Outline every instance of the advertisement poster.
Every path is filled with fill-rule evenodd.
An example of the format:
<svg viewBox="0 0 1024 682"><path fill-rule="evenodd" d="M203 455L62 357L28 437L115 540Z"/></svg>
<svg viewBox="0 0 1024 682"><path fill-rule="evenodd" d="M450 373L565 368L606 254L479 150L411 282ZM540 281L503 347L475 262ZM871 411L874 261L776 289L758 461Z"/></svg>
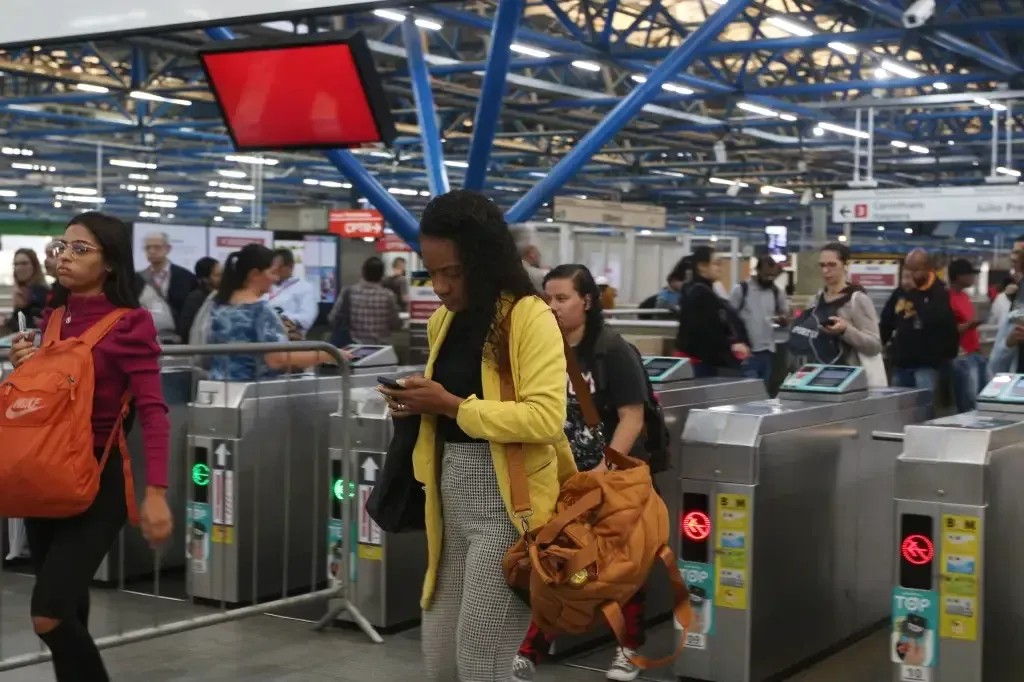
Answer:
<svg viewBox="0 0 1024 682"><path fill-rule="evenodd" d="M411 277L409 293L409 310L410 320L428 320L434 312L441 307L441 301L435 293L425 272L414 272Z"/></svg>
<svg viewBox="0 0 1024 682"><path fill-rule="evenodd" d="M715 568L715 602L719 607L743 610L747 608L748 601L749 551L749 499L748 495L726 494L718 494L717 498L716 511L717 516L716 529L716 555L718 559Z"/></svg>
<svg viewBox="0 0 1024 682"><path fill-rule="evenodd" d="M171 262L193 273L197 260L207 255L208 245L206 228L201 226L171 225L135 222L132 229L134 269L141 271L148 267L145 249L146 238L157 239L166 236L171 249L168 257Z"/></svg>
<svg viewBox="0 0 1024 682"><path fill-rule="evenodd" d="M883 289L890 290L895 288L899 285L900 261L895 261L884 263L875 263L859 262L855 260L849 264L849 278L852 283L868 289Z"/></svg>
<svg viewBox="0 0 1024 682"><path fill-rule="evenodd" d="M268 231L249 229L225 228L208 228L208 255L216 259L223 264L231 253L239 250L248 244L253 243L261 244L269 248L274 248L273 233Z"/></svg>
<svg viewBox="0 0 1024 682"><path fill-rule="evenodd" d="M309 235L304 238L303 245L304 278L319 292L321 302L331 304L335 302L338 288L338 246L337 239L331 236L321 235Z"/></svg>
<svg viewBox="0 0 1024 682"><path fill-rule="evenodd" d="M191 570L195 573L206 573L210 554L210 536L212 523L209 504L194 502L189 502L186 512L187 523L186 528L187 533L186 544L186 557L191 563Z"/></svg>
<svg viewBox="0 0 1024 682"><path fill-rule="evenodd" d="M708 637L714 635L714 570L712 564L684 561L679 560L677 564L681 576L688 587L693 618L690 628L686 634L685 648L701 650L706 649ZM676 629L682 629L678 622L673 621Z"/></svg>
<svg viewBox="0 0 1024 682"><path fill-rule="evenodd" d="M941 600L940 637L970 641L977 641L979 599L978 580L982 560L979 541L982 519L973 516L943 515L942 523L943 533L942 538L940 596Z"/></svg>
<svg viewBox="0 0 1024 682"><path fill-rule="evenodd" d="M938 596L935 592L909 589L898 587L893 590L891 648L891 661L900 665L900 682L928 682L931 678L931 670L937 663L938 649L935 633L938 622Z"/></svg>
<svg viewBox="0 0 1024 682"><path fill-rule="evenodd" d="M331 209L328 215L328 228L331 233L336 234L344 238L376 240L383 235L384 227L384 220L380 212L375 209Z"/></svg>
<svg viewBox="0 0 1024 682"><path fill-rule="evenodd" d="M341 519L333 518L329 520L327 541L328 543L327 551L328 573L332 582L337 582L339 574L343 568L344 556L344 546L342 530L343 524Z"/></svg>

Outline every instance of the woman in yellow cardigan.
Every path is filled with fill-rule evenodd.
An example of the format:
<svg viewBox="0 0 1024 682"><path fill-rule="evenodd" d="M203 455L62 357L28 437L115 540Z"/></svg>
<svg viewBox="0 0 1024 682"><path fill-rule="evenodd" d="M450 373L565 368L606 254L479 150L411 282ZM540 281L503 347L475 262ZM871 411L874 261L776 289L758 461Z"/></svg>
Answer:
<svg viewBox="0 0 1024 682"><path fill-rule="evenodd" d="M552 516L561 482L577 471L562 428L566 417L565 364L561 334L550 308L536 296L499 207L480 193L459 190L434 198L421 217L421 253L434 289L443 304L427 324L430 352L424 376L405 379L402 390L385 390L396 418L414 414L423 415L413 458L416 478L425 485L428 564L422 595L422 643L427 679L443 682L509 682L512 678L512 660L531 620L529 608L507 587L500 563L507 549L517 542L523 525L511 509L505 443L523 443L533 512L527 523L536 529ZM507 348L517 401L500 401L498 350Z"/></svg>

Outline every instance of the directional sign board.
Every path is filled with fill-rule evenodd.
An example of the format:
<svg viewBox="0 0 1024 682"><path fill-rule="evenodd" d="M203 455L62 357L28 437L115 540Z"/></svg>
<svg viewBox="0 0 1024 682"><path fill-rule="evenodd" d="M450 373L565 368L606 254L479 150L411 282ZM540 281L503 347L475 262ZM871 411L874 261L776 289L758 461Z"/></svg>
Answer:
<svg viewBox="0 0 1024 682"><path fill-rule="evenodd" d="M832 221L839 223L932 222L959 221L1024 221L1024 185L998 185L867 190L842 190L834 192Z"/></svg>
<svg viewBox="0 0 1024 682"><path fill-rule="evenodd" d="M355 452L356 460L359 470L359 488L358 511L359 541L361 545L381 546L382 542L382 536L381 529L366 511L366 505L377 481L381 465L381 454L369 452Z"/></svg>
<svg viewBox="0 0 1024 682"><path fill-rule="evenodd" d="M212 477L213 495L213 523L228 526L233 526L234 522L233 514L234 510L233 451L236 443L232 441L212 441L213 463Z"/></svg>

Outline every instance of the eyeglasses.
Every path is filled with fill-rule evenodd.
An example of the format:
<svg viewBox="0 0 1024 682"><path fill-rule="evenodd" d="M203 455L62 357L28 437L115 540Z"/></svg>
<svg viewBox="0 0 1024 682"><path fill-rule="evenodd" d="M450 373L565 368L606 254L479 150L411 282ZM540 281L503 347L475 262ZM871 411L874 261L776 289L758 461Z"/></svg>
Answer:
<svg viewBox="0 0 1024 682"><path fill-rule="evenodd" d="M86 255L91 252L100 252L100 248L86 242L80 241L67 242L62 240L56 240L47 245L45 251L48 256L52 258L57 258L63 255L69 248L73 258L78 258Z"/></svg>

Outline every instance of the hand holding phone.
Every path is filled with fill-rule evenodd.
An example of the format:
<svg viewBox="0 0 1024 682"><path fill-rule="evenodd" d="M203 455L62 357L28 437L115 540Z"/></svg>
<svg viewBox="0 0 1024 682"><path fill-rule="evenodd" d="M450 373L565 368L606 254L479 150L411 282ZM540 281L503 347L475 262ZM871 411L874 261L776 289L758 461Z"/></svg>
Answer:
<svg viewBox="0 0 1024 682"><path fill-rule="evenodd" d="M405 388L395 379L378 375L377 380L378 384L390 390L399 391Z"/></svg>

